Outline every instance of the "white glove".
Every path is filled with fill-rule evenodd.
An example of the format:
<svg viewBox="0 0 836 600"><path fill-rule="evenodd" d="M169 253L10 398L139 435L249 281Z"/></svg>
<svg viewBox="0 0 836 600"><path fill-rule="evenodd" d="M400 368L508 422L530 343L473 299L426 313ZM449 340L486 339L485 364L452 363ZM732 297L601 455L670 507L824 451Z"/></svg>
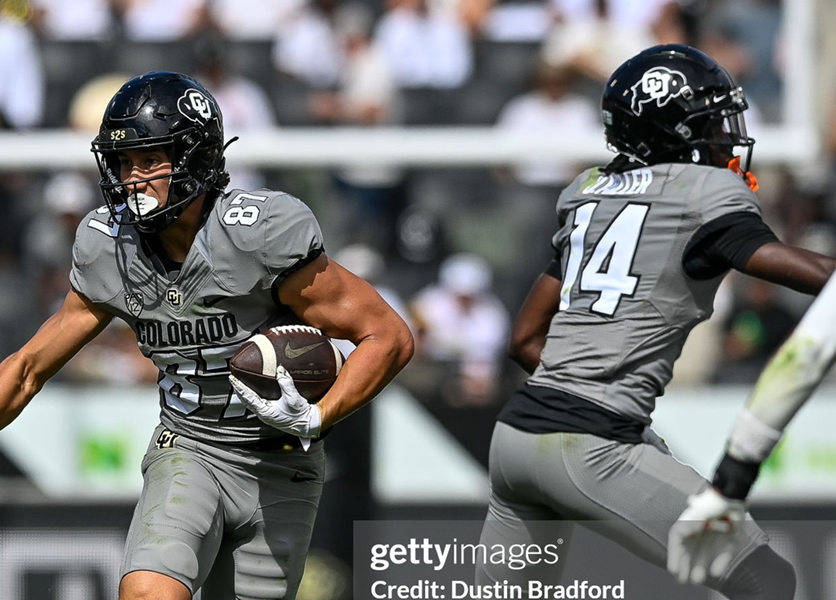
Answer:
<svg viewBox="0 0 836 600"><path fill-rule="evenodd" d="M281 397L275 400L268 400L263 398L241 381L231 374L229 380L235 392L248 409L255 413L262 422L284 432L298 436L301 440L303 448L307 451L313 438L319 435L321 427L321 415L319 407L314 404L310 404L304 397L299 394L291 377L285 368L279 364L276 379L282 391Z"/></svg>
<svg viewBox="0 0 836 600"><path fill-rule="evenodd" d="M717 578L724 574L742 541L741 521L745 518L745 505L743 501L726 498L710 486L701 493L689 497L687 507L670 529L668 537L668 546L667 569L680 583L690 582L696 584L704 583L708 575Z"/></svg>

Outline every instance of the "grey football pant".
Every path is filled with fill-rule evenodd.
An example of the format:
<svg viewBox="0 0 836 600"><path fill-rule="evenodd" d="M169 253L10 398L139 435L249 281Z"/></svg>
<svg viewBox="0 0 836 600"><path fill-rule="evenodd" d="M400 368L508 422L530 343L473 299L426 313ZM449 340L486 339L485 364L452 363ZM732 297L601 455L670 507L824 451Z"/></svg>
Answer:
<svg viewBox="0 0 836 600"><path fill-rule="evenodd" d="M158 448L156 442L164 428L158 427L142 463L144 485L128 534L121 575L138 570L148 570L164 574L183 582L193 593L200 588L202 600L253 600L294 598L301 578L324 480L324 451L322 442L314 442L307 453L299 449L254 451L203 443L181 436L174 438L173 447Z"/></svg>
<svg viewBox="0 0 836 600"><path fill-rule="evenodd" d="M697 472L675 460L666 449L650 444L626 444L587 434L567 433L535 434L521 431L499 421L495 427L490 450L490 499L481 544L537 543L537 526L527 527L526 523L550 521L585 521L584 525L615 541L645 560L665 568L668 529L686 507L688 496L701 490L707 483ZM709 579L707 585L734 600L792 600L795 586L794 569L767 545L766 534L749 518L745 524L747 535L725 574L717 579ZM477 570L478 581L489 583L513 577L513 573ZM571 525L567 523L562 537L571 538Z"/></svg>

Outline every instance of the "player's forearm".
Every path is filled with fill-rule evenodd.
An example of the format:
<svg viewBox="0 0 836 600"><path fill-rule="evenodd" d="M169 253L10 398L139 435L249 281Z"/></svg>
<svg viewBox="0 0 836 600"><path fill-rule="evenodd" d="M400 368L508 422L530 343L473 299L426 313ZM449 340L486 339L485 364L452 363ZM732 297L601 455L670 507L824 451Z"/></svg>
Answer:
<svg viewBox="0 0 836 600"><path fill-rule="evenodd" d="M333 425L367 403L384 388L409 361L413 352L413 339L405 325L395 332L384 337L371 336L362 340L348 357L335 383L318 404L321 414L323 430Z"/></svg>
<svg viewBox="0 0 836 600"><path fill-rule="evenodd" d="M713 484L726 498L745 499L758 474L761 463L769 456L780 439L785 427L816 388L833 358L821 356L820 349L797 331L785 343L770 361L760 377L745 407L737 419L730 435L725 454L715 473Z"/></svg>
<svg viewBox="0 0 836 600"><path fill-rule="evenodd" d="M714 486L728 497L745 498L757 475L760 465L771 453L789 422L813 393L836 359L836 279L831 279L793 332L768 363L758 380L730 435L726 453L715 474Z"/></svg>
<svg viewBox="0 0 836 600"><path fill-rule="evenodd" d="M771 359L760 376L747 403L747 410L760 421L777 430L782 430L803 404L812 394L836 359L836 278L832 278L805 314L796 328Z"/></svg>
<svg viewBox="0 0 836 600"><path fill-rule="evenodd" d="M529 374L533 373L539 363L541 352L545 342L545 336L534 339L528 339L522 342L513 340L509 348L509 357Z"/></svg>
<svg viewBox="0 0 836 600"><path fill-rule="evenodd" d="M530 374L534 371L539 363L540 355L545 344L551 321L558 309L561 287L561 281L547 273L543 273L535 282L514 321L511 333L508 356Z"/></svg>
<svg viewBox="0 0 836 600"><path fill-rule="evenodd" d="M779 440L786 426L812 394L823 378L833 361L833 353L818 345L796 331L782 346L767 365L757 382L729 437L727 453L732 458L749 463L759 464L768 458Z"/></svg>
<svg viewBox="0 0 836 600"><path fill-rule="evenodd" d="M42 378L37 377L32 371L24 357L17 353L6 358L0 365L0 429L4 428L14 420L28 403L41 388L43 384Z"/></svg>

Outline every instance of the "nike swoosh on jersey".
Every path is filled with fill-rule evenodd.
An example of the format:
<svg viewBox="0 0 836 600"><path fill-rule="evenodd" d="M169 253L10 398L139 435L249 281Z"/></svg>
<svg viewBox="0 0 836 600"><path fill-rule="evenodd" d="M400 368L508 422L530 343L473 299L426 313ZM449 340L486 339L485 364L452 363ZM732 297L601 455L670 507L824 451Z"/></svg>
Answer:
<svg viewBox="0 0 836 600"><path fill-rule="evenodd" d="M212 307L217 304L221 301L228 298L227 296L219 295L213 296L208 296L204 298L201 303L203 307L208 307L206 308Z"/></svg>
<svg viewBox="0 0 836 600"><path fill-rule="evenodd" d="M309 352L325 343L326 342L320 342L296 348L291 347L290 342L287 342L284 351L286 357L290 359L297 358Z"/></svg>

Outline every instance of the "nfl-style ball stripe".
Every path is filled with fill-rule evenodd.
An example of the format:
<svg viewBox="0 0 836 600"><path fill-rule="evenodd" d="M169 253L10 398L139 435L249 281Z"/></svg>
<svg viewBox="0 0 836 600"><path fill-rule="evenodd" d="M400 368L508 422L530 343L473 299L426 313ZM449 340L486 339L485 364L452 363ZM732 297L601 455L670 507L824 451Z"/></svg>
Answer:
<svg viewBox="0 0 836 600"><path fill-rule="evenodd" d="M262 334L257 334L250 339L259 349L262 359L262 374L266 376L275 377L277 369L277 357L275 349L267 337Z"/></svg>

